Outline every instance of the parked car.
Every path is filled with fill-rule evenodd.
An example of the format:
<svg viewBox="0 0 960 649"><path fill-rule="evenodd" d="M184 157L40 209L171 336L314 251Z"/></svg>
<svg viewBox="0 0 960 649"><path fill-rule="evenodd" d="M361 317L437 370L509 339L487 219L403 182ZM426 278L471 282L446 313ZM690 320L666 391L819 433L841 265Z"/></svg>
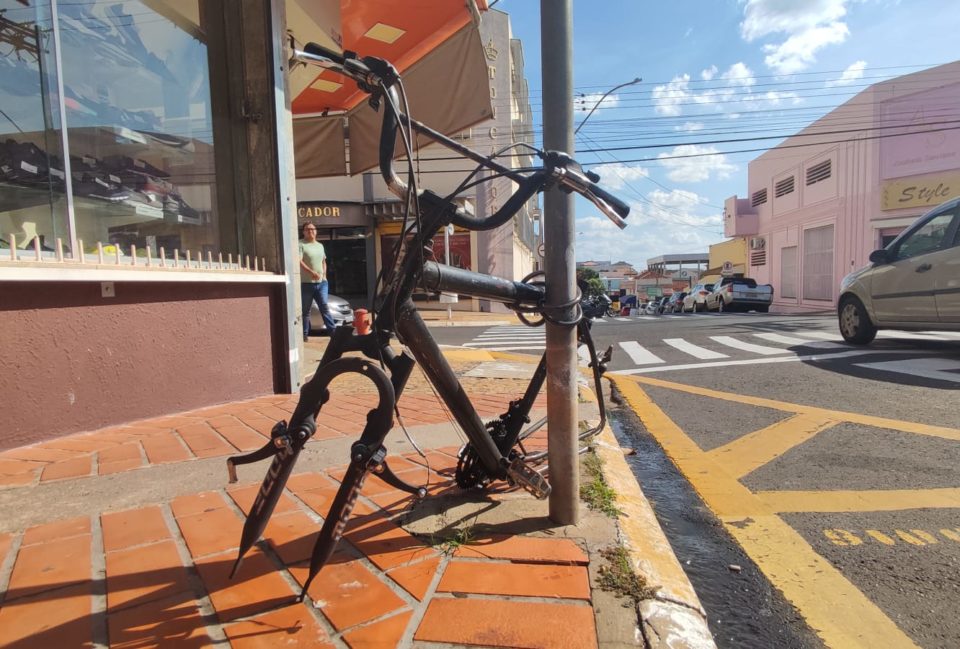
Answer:
<svg viewBox="0 0 960 649"><path fill-rule="evenodd" d="M682 309L684 299L687 294L686 292L674 292L668 299L664 307L663 311L669 313L679 313Z"/></svg>
<svg viewBox="0 0 960 649"><path fill-rule="evenodd" d="M684 297L681 311L693 313L705 310L705 298L713 290L713 284L709 283L699 283L692 287L688 293Z"/></svg>
<svg viewBox="0 0 960 649"><path fill-rule="evenodd" d="M840 332L846 341L855 344L867 344L874 339L879 329L938 330L960 331L960 197L938 206L924 215L883 249L873 251L869 257L871 264L846 276L841 283L837 309Z"/></svg>
<svg viewBox="0 0 960 649"><path fill-rule="evenodd" d="M653 298L648 301L644 309L644 314L649 315L655 315L659 313L659 298Z"/></svg>
<svg viewBox="0 0 960 649"><path fill-rule="evenodd" d="M708 311L747 311L754 310L764 313L768 312L773 298L773 287L769 284L759 285L753 278L735 277L724 277L718 282L714 283L713 289L705 298L705 306Z"/></svg>
<svg viewBox="0 0 960 649"><path fill-rule="evenodd" d="M346 300L335 295L330 294L328 297L328 308L336 326L347 325L351 325L354 320L354 312L350 305ZM310 316L311 327L314 332L322 331L326 328L316 303L312 305Z"/></svg>

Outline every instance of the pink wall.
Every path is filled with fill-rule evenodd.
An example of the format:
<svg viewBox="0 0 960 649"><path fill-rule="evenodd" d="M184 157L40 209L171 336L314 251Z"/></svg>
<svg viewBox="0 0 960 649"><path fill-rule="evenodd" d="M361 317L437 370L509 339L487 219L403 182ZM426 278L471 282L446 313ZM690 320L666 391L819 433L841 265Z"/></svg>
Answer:
<svg viewBox="0 0 960 649"><path fill-rule="evenodd" d="M280 332L270 322L271 302L279 299L279 285L253 284L116 283L116 298L102 299L100 283L78 282L0 282L0 330L4 342L0 348L0 391L4 424L0 432L0 448L7 448L80 431L271 393L279 389L279 373L273 345Z"/></svg>
<svg viewBox="0 0 960 649"><path fill-rule="evenodd" d="M842 278L850 272L867 264L869 253L879 245L880 233L901 230L933 205L882 210L881 196L884 183L892 179L915 178L923 181L960 170L960 131L936 123L951 120L960 101L960 61L872 86L783 143L749 163L747 198L737 204L756 214L756 234L736 233L746 238L759 237L766 239L767 263L749 268L748 272L759 281L775 285L775 305L782 310L810 310L833 309ZM781 257L783 247L798 246L797 280L801 287L804 270L803 231L825 226L834 226L833 293L829 300L809 300L784 298L780 288L782 272ZM807 171L828 159L831 165L831 177L807 186ZM775 194L776 183L794 176L794 191L778 198ZM768 199L765 204L750 208L750 196L766 187Z"/></svg>

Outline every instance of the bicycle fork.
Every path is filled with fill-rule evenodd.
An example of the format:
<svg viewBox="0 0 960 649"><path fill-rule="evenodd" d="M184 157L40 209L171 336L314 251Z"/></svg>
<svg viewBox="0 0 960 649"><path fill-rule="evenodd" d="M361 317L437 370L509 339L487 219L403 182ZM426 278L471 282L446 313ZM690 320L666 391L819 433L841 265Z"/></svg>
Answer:
<svg viewBox="0 0 960 649"><path fill-rule="evenodd" d="M243 527L238 555L230 575L234 576L244 556L263 533L303 447L316 430L316 416L329 398L328 386L333 379L344 373L357 373L367 377L376 385L379 400L377 406L368 412L365 426L360 438L351 448L351 463L318 537L311 556L310 572L300 596L302 600L310 583L332 553L342 534L368 471L376 468L381 479L398 488L420 491L400 481L385 464L383 441L392 426L395 395L393 384L381 369L368 360L356 357L342 357L323 362L311 381L302 388L300 400L288 426L285 422L277 422L271 434L271 441L253 453L227 459L229 482L237 482L236 466L255 462L272 456L273 460Z"/></svg>

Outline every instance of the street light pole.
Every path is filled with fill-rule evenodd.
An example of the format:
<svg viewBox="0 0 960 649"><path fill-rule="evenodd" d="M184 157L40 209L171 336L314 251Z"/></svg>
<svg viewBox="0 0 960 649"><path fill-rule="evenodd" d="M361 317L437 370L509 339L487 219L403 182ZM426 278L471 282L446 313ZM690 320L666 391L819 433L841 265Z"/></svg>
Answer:
<svg viewBox="0 0 960 649"><path fill-rule="evenodd" d="M602 102L606 98L615 91L627 86L633 85L641 82L642 78L637 77L630 81L623 83L612 88L602 95L600 99L593 106L586 117L580 123L575 130L574 134L578 133L579 131Z"/></svg>

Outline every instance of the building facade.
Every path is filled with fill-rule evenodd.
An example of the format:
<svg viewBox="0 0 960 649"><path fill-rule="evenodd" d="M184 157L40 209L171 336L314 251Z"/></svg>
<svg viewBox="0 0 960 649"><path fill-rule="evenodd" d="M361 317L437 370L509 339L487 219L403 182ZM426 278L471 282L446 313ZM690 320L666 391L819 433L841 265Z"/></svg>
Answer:
<svg viewBox="0 0 960 649"><path fill-rule="evenodd" d="M960 129L956 128L955 113L960 101L960 61L875 84L749 164L747 198L729 197L724 208L724 234L744 241L747 251L746 275L774 286L774 308L789 311L813 311L834 309L841 279L848 273L867 264L870 251L884 246L928 209L960 194Z"/></svg>
<svg viewBox="0 0 960 649"><path fill-rule="evenodd" d="M289 67L289 36L381 56L396 62L402 74L429 63L426 77L454 77L452 66L475 56L482 73L481 50L465 40L487 6L483 1L441 0L412 8L386 0L350 4L329 0L153 0L146 2L39 0L0 0L0 301L0 388L6 423L0 433L0 449L71 433L299 388L301 349L297 224L309 219L323 225L331 250L331 271L343 293L369 294L372 259L376 256L377 208L357 195L296 197L294 162L307 158L334 165L346 133L332 129L323 151L296 151L291 114L303 103L328 100L322 90L347 85L319 78L325 71ZM468 105L446 102L441 109L455 120L477 122ZM452 42L454 55L433 56ZM354 147L358 159L376 149Z"/></svg>
<svg viewBox="0 0 960 649"><path fill-rule="evenodd" d="M353 176L309 177L311 169L297 165L298 223L316 223L322 241L328 246L332 266L330 291L365 307L375 290L374 284L379 271L391 262L391 254L400 236L403 219L403 206L388 190L377 170L368 170ZM500 153L499 162L513 168L529 166L534 162L530 154L517 144L533 142L532 112L524 73L522 44L511 36L509 15L492 9L484 13L479 28L485 62L491 116L458 133L454 139L485 155ZM434 257L457 267L510 279L521 279L535 269L538 239L536 199L532 199L512 221L490 232L471 232L460 228L434 239ZM435 143L420 150L417 162L420 186L443 196L453 192L475 165ZM499 177L457 194L457 202L479 215L493 215L517 187L511 180ZM503 305L464 296L452 308L479 311L506 310ZM308 209L350 205L357 218L345 231L343 217ZM419 295L421 308L448 307L434 295ZM345 274L337 272L339 264L353 269L348 281ZM420 119L415 111L410 111L415 119Z"/></svg>

